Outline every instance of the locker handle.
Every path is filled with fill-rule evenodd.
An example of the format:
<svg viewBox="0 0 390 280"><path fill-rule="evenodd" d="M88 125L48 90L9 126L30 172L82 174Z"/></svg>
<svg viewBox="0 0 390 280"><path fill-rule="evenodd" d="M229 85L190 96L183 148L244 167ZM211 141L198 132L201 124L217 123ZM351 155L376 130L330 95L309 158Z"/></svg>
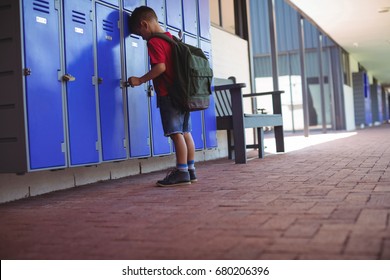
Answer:
<svg viewBox="0 0 390 280"><path fill-rule="evenodd" d="M153 85L149 85L147 88L147 95L150 97L154 96L154 90Z"/></svg>
<svg viewBox="0 0 390 280"><path fill-rule="evenodd" d="M66 82L71 82L76 80L76 78L70 74L66 74L62 76L62 80Z"/></svg>
<svg viewBox="0 0 390 280"><path fill-rule="evenodd" d="M23 70L24 76L28 76L31 75L31 69L29 68L24 68L24 72Z"/></svg>

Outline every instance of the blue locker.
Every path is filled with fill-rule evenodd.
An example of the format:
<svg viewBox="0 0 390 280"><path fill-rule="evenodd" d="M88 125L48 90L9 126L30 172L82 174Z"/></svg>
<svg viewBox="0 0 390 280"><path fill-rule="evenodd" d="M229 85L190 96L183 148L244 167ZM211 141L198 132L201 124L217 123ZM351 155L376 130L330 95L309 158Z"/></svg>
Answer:
<svg viewBox="0 0 390 280"><path fill-rule="evenodd" d="M210 105L208 109L204 111L204 117L205 137L206 147L209 148L217 147L218 143L217 140L216 121L215 104L213 96L211 96L210 99ZM201 40L200 41L200 46L203 51L204 51L205 55L209 58L211 66L212 68L212 60L211 43L207 41Z"/></svg>
<svg viewBox="0 0 390 280"><path fill-rule="evenodd" d="M119 0L100 0L103 2L117 6L118 6L119 2Z"/></svg>
<svg viewBox="0 0 390 280"><path fill-rule="evenodd" d="M196 150L197 149L202 149L204 148L203 125L203 115L202 111L194 111L196 112L191 112L191 113L192 135L194 140ZM198 40L194 37L189 36L185 35L184 37L184 41L188 44L195 45L193 46L198 46Z"/></svg>
<svg viewBox="0 0 390 280"><path fill-rule="evenodd" d="M92 8L92 0L69 0L64 2L65 54L66 68L65 73L70 77L74 77L75 81L67 81L67 99L68 121L69 145L70 165L76 165L92 163L97 163L99 160L99 154L96 146L98 139L98 132L96 116L96 107L95 88L91 81L94 74L93 32L92 22L90 16Z"/></svg>
<svg viewBox="0 0 390 280"><path fill-rule="evenodd" d="M147 0L146 2L147 6L151 7L155 12L158 18L159 22L164 23L165 21L165 0Z"/></svg>
<svg viewBox="0 0 390 280"><path fill-rule="evenodd" d="M34 169L58 167L64 167L66 164L66 158L63 150L64 136L64 127L62 93L62 86L58 76L61 67L60 62L60 57L59 18L58 11L55 6L55 0L37 0L33 1L23 1L24 30L25 80L29 154L30 168Z"/></svg>
<svg viewBox="0 0 390 280"><path fill-rule="evenodd" d="M192 34L197 35L197 29L198 23L197 10L198 12L197 5L197 0L186 0L184 1L183 2L183 17L184 21L183 23L184 27L184 31Z"/></svg>
<svg viewBox="0 0 390 280"><path fill-rule="evenodd" d="M166 0L166 17L167 17L166 21L169 26L182 30L182 5L181 0Z"/></svg>
<svg viewBox="0 0 390 280"><path fill-rule="evenodd" d="M200 37L207 39L211 39L210 34L210 15L209 0L199 0L199 10L198 8L199 14L199 23L200 33Z"/></svg>
<svg viewBox="0 0 390 280"><path fill-rule="evenodd" d="M123 5L124 9L126 9L130 11L132 11L136 8L140 6L145 5L145 0L123 0Z"/></svg>
<svg viewBox="0 0 390 280"><path fill-rule="evenodd" d="M122 91L120 86L121 76L120 36L118 25L119 19L119 11L96 3L96 18L97 40L97 67L98 75L97 80L99 87L99 104L102 153L104 161L123 159L127 158L125 143L125 130L124 113Z"/></svg>
<svg viewBox="0 0 390 280"><path fill-rule="evenodd" d="M151 152L150 143L149 107L149 99L147 95L145 85L144 85L133 88L127 88L127 100L128 122L129 137L130 157L141 157L150 156ZM143 76L147 71L147 56L146 43L141 37L128 34L128 28L125 23L125 45L126 77L135 76ZM126 23L129 16L126 13L124 17Z"/></svg>

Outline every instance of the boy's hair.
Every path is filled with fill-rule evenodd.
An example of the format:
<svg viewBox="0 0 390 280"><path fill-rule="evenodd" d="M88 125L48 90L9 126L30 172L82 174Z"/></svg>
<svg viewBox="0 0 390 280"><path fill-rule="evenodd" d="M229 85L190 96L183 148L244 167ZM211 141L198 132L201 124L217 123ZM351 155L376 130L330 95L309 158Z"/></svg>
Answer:
<svg viewBox="0 0 390 280"><path fill-rule="evenodd" d="M129 18L128 22L128 26L130 31L130 33L134 33L135 30L139 27L140 27L141 21L145 20L147 21L154 20L159 21L155 12L152 8L145 6L141 6L134 9L134 10Z"/></svg>

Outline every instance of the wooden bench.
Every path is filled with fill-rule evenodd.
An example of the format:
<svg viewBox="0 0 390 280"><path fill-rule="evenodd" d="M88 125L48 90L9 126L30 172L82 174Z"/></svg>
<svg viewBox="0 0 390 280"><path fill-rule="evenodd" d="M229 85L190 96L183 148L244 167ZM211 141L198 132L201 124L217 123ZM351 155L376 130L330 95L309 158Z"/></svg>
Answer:
<svg viewBox="0 0 390 280"><path fill-rule="evenodd" d="M235 163L247 163L246 148L257 148L259 158L264 158L264 127L274 127L274 132L277 152L284 152L284 146L283 123L281 105L281 99L280 94L285 91L275 91L258 93L242 94L242 88L247 86L243 83L234 83L234 79L215 79L214 80L214 96L217 119L217 130L227 130L228 154L229 159L233 159L233 150L234 154ZM252 98L265 95L272 95L273 103L273 114L245 114L243 107L243 98ZM251 145L247 145L245 139L245 128L257 128L257 144Z"/></svg>

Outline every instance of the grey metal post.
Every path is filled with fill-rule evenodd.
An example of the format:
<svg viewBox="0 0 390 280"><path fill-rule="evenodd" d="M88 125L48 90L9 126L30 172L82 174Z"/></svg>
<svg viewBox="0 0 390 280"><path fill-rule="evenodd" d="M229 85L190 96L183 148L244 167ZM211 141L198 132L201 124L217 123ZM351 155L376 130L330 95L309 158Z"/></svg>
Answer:
<svg viewBox="0 0 390 280"><path fill-rule="evenodd" d="M319 33L318 36L318 50L319 70L319 77L320 89L321 103L322 123L322 132L325 133L327 132L326 121L326 112L325 101L324 84L323 65L322 55L323 51L322 45L323 41L323 37L321 33Z"/></svg>
<svg viewBox="0 0 390 280"><path fill-rule="evenodd" d="M276 22L275 11L275 5L274 0L268 0L268 6L269 22L270 34L271 54L272 66L273 88L274 92L279 90L278 75L278 59L277 44L276 27L275 20ZM280 139L280 141L276 140L276 152L284 152L284 134L282 126L274 127L275 139ZM282 114L281 107L281 95L273 96L273 114Z"/></svg>
<svg viewBox="0 0 390 280"><path fill-rule="evenodd" d="M304 129L304 136L307 137L309 136L309 118L308 99L307 82L306 78L305 63L305 55L304 34L304 23L303 18L299 13L298 16L298 21L299 39L300 55L301 77L302 91L303 107Z"/></svg>

